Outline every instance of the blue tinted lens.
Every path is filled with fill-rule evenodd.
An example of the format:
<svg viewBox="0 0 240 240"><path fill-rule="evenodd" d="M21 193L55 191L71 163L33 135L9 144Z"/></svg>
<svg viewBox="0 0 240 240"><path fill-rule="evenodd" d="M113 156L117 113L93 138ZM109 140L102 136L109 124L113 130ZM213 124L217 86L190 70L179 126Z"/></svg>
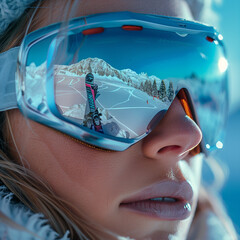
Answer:
<svg viewBox="0 0 240 240"><path fill-rule="evenodd" d="M54 106L52 112L61 119L88 131L118 138L133 139L141 137L151 131L152 120L163 113L168 109L179 90L185 87L189 92L193 101L198 121L203 133L205 143L212 147L219 139L224 125L227 108L227 82L226 78L227 62L221 41L217 39L217 35L210 35L204 32L185 31L179 32L171 30L156 30L142 27L139 31L131 31L125 30L120 27L109 27L95 34L87 35L82 33L81 28L70 30L60 37L54 36L46 38L32 46L29 51L27 60L26 91L26 98L31 107L43 112L45 106L50 105ZM46 82L40 80L44 75L48 82L52 80L53 92L47 98Z"/></svg>

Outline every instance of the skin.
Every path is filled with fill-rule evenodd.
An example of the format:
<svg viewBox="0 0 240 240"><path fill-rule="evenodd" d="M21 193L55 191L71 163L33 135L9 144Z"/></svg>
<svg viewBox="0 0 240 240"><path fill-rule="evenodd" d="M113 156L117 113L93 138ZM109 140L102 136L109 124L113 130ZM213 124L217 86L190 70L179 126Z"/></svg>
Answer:
<svg viewBox="0 0 240 240"><path fill-rule="evenodd" d="M138 239L169 239L174 236L178 239L185 239L192 221L197 203L202 160L200 155L191 158L189 151L198 145L202 137L201 131L194 121L187 117L179 101L176 98L165 116L153 131L145 138L124 152L109 152L92 149L69 137L47 127L27 119L17 110L10 110L9 117L15 142L11 141L12 155L19 159L18 150L24 163L33 171L50 185L57 194L75 206L81 215L86 216L94 223L101 225L103 229L107 229L123 236L127 236ZM187 181L192 185L194 194L193 205L193 210L190 217L184 220L174 221L165 221L134 213L125 209L119 208L119 203L148 186L166 180ZM133 0L129 1L105 0L86 0L81 2L81 8L75 8L74 16L88 15L94 13L116 11L129 11L169 15L192 19L190 11L185 1L157 1ZM39 24L34 26L35 29L60 20L62 15L62 9L56 7L51 9L51 17L43 18L48 15L48 8L43 8L38 12ZM46 1L44 5L48 7L50 1Z"/></svg>

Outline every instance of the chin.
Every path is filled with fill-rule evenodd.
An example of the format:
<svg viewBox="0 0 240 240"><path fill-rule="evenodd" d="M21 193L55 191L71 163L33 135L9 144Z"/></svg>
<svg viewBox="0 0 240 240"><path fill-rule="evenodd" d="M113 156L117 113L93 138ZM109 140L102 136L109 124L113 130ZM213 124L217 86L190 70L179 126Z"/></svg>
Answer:
<svg viewBox="0 0 240 240"><path fill-rule="evenodd" d="M145 220L145 226L142 221L142 223L138 222L138 224L133 224L130 227L131 223L129 223L129 228L124 231L122 228L119 233L120 237L116 239L127 240L181 240L186 240L189 230L190 227L192 222L193 216L188 217L190 218L184 220L178 221L153 221Z"/></svg>

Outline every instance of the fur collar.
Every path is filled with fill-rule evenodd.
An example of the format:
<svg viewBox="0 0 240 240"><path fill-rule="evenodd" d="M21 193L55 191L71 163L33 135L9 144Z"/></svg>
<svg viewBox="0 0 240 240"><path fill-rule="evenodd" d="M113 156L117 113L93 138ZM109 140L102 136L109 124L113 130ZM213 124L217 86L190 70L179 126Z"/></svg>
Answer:
<svg viewBox="0 0 240 240"><path fill-rule="evenodd" d="M13 193L9 192L9 190L4 186L0 184L0 212L22 227L28 230L26 231L19 228L15 228L6 222L2 222L0 216L0 235L1 239L12 240L17 240L15 239L24 240L47 240L45 239L54 240L69 240L68 236L68 232L61 238L59 238L58 234L52 229L48 223L48 221L44 218L43 214L38 214L34 213L20 202L15 200Z"/></svg>

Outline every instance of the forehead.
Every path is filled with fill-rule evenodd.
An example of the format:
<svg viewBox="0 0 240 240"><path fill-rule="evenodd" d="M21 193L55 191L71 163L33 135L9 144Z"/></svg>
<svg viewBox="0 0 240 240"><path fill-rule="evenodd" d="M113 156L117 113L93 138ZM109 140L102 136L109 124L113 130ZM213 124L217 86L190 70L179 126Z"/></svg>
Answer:
<svg viewBox="0 0 240 240"><path fill-rule="evenodd" d="M162 15L179 17L184 18L191 20L192 18L191 12L187 3L183 0L123 0L70 0L72 1L61 0L55 1L51 0L47 0L49 1L44 1L37 14L38 24L34 28L36 29L57 22L64 20L68 16L72 17L86 16L92 14L108 12L129 11L141 13L145 13Z"/></svg>

